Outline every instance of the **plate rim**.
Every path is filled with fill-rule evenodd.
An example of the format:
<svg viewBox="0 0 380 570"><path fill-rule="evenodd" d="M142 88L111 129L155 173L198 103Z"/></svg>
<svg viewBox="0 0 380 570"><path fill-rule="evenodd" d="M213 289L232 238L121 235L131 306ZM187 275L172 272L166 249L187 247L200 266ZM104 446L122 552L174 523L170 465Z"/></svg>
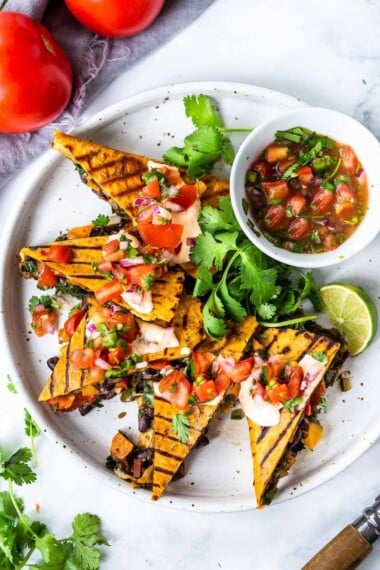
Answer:
<svg viewBox="0 0 380 570"><path fill-rule="evenodd" d="M215 91L216 96L222 96L223 91L239 95L243 92L247 92L247 96L258 96L264 99L270 98L287 106L308 106L301 99L282 92L253 84L228 81L194 81L189 82L169 84L129 96L105 107L78 125L70 134L82 136L115 120L129 109L146 105L150 102L156 102L169 94L175 96L205 91L210 92ZM148 493L138 493L103 468L88 455L85 459L81 456L79 446L65 434L57 430L47 422L40 404L32 398L19 378L18 367L12 356L12 352L5 326L3 309L0 321L0 346L4 347L3 353L6 370L11 374L19 396L28 408L33 410L33 416L51 441L60 443L78 467L89 466L86 472L128 497L150 502ZM365 432L366 436L365 440L361 439L351 446L349 452L344 453L335 461L323 464L308 477L291 497L279 495L271 506L272 511L275 506L293 499L313 490L328 481L348 467L375 443L380 435L380 423L377 430L372 424ZM164 494L156 504L160 507L197 512L233 512L256 509L252 490L252 501L245 500L245 496L209 497ZM43 185L46 179L64 158L49 148L36 162L36 166L29 180L13 205L1 232L2 238L9 238L16 222L18 213L29 196L38 184ZM11 252L4 248L0 253L0 277L1 305L5 307L5 276L7 267L12 263Z"/></svg>

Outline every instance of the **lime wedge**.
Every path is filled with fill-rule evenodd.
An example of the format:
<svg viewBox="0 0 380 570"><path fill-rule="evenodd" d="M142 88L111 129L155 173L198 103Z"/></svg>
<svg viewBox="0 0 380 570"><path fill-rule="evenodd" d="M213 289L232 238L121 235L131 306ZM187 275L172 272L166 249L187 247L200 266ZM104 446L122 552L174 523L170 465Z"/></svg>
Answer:
<svg viewBox="0 0 380 570"><path fill-rule="evenodd" d="M334 283L322 287L320 290L320 296L322 308L328 316L333 324L347 342L349 351L352 356L356 356L365 350L369 345L376 334L378 321L378 316L376 307L374 303L362 288L352 285L339 283Z"/></svg>

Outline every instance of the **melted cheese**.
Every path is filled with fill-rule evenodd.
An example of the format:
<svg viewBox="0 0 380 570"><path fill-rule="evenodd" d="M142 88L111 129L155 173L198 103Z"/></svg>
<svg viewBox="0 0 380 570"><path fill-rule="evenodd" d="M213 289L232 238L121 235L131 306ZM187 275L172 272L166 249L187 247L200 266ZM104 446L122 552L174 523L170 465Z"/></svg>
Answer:
<svg viewBox="0 0 380 570"><path fill-rule="evenodd" d="M187 243L188 238L193 239L200 235L201 231L198 221L201 205L200 201L198 198L189 208L181 212L172 212L172 223L183 225L182 242L179 252L170 260L170 265L185 263L190 261L190 250L192 246Z"/></svg>
<svg viewBox="0 0 380 570"><path fill-rule="evenodd" d="M173 329L164 328L154 324L141 321L138 321L139 327L139 333L136 339L132 343L132 348L133 352L139 355L144 355L144 354L161 352L167 348L174 348L179 346L179 342L174 333Z"/></svg>

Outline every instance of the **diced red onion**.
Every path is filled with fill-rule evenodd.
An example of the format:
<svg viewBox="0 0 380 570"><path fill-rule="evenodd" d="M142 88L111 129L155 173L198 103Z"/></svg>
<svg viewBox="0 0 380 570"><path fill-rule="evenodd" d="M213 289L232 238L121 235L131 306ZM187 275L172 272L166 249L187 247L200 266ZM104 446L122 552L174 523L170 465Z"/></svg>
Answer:
<svg viewBox="0 0 380 570"><path fill-rule="evenodd" d="M135 293L137 288L137 284L130 284L129 288L126 291L126 293L130 294Z"/></svg>
<svg viewBox="0 0 380 570"><path fill-rule="evenodd" d="M111 368L111 366L108 362L101 358L96 358L94 362L95 365L103 370L107 370Z"/></svg>
<svg viewBox="0 0 380 570"><path fill-rule="evenodd" d="M156 205L154 206L153 207L153 212L152 223L155 225L162 225L167 223L171 220L172 216L170 211L160 206Z"/></svg>
<svg viewBox="0 0 380 570"><path fill-rule="evenodd" d="M188 237L186 240L186 244L189 246L194 246L195 244L195 238Z"/></svg>
<svg viewBox="0 0 380 570"><path fill-rule="evenodd" d="M155 200L149 197L147 197L141 196L143 197L138 197L134 202L134 206L139 207L145 207L155 203Z"/></svg>
<svg viewBox="0 0 380 570"><path fill-rule="evenodd" d="M97 331L97 327L95 323L89 323L87 326L87 330L89 333L93 333Z"/></svg>
<svg viewBox="0 0 380 570"><path fill-rule="evenodd" d="M356 177L359 178L360 178L364 171L363 167L362 166L356 174Z"/></svg>
<svg viewBox="0 0 380 570"><path fill-rule="evenodd" d="M120 265L125 268L138 265L144 264L144 260L142 256L138 256L136 257L131 259L129 258L125 258L119 261Z"/></svg>
<svg viewBox="0 0 380 570"><path fill-rule="evenodd" d="M150 206L146 208L138 215L137 220L139 222L149 221L152 215L152 206Z"/></svg>
<svg viewBox="0 0 380 570"><path fill-rule="evenodd" d="M34 307L34 311L39 312L45 311L45 306L42 304L38 304Z"/></svg>
<svg viewBox="0 0 380 570"><path fill-rule="evenodd" d="M167 250L163 250L161 257L161 261L162 260L166 262L170 261L174 256L172 255L174 254Z"/></svg>

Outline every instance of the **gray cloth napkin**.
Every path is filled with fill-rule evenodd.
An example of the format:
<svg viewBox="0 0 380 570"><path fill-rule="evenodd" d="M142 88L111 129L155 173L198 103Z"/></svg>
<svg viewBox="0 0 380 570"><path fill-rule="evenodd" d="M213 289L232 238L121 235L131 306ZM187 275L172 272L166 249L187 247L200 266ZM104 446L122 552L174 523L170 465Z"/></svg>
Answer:
<svg viewBox="0 0 380 570"><path fill-rule="evenodd" d="M62 0L9 0L5 9L26 13L35 19L41 20L65 50L72 64L74 76L73 94L67 108L57 120L36 132L15 135L0 134L0 187L4 185L11 177L50 145L54 128L59 128L67 132L76 126L81 112L95 95L122 72L127 69L136 61L152 50L158 47L190 23L210 4L213 0L166 0L162 11L156 21L145 31L133 37L117 40L106 39L92 33L79 24L68 11Z"/></svg>

